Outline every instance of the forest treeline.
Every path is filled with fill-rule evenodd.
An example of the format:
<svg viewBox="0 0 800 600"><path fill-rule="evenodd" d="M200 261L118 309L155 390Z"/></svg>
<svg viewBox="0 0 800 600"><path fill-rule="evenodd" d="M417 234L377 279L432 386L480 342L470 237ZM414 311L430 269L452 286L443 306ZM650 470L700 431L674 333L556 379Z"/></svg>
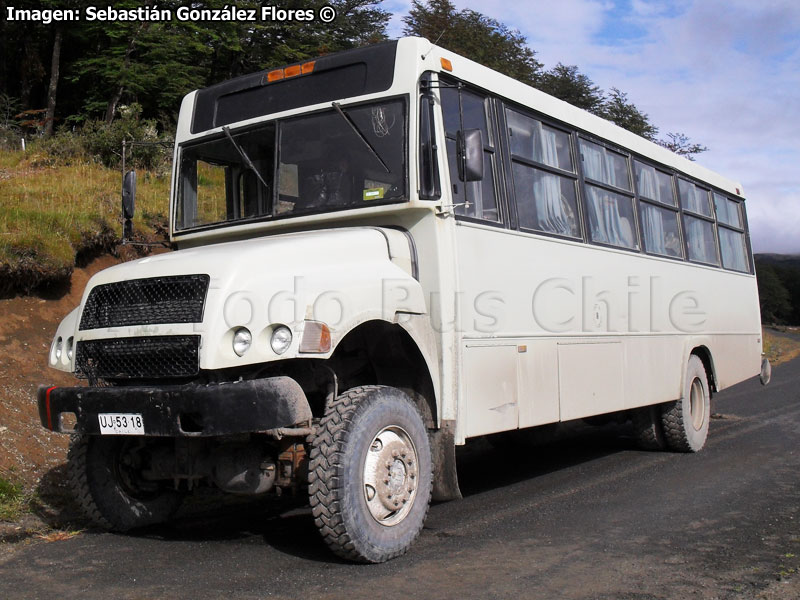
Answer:
<svg viewBox="0 0 800 600"><path fill-rule="evenodd" d="M761 316L763 324L786 325L800 325L800 255L756 254L755 261L761 309Z"/></svg>
<svg viewBox="0 0 800 600"><path fill-rule="evenodd" d="M336 9L337 18L331 23L316 21L258 22L121 21L103 22L87 20L46 24L30 20L7 20L4 4L0 26L0 144L13 145L23 136L50 137L59 131L80 132L87 126L90 134L116 142L123 135L159 139L167 137L174 128L180 100L189 91L247 73L386 40L390 15L380 0L307 0L286 3L285 8L310 8L317 11L326 4ZM669 133L659 139L658 128L618 87L604 92L575 65L558 64L546 70L521 33L472 9L457 10L450 0L415 1L403 19L405 35L419 35L600 116L690 158L706 149L681 133ZM73 0L15 1L16 9L84 9L92 3ZM188 2L171 0L149 1L118 0L112 3L115 9L124 10L145 6L168 10L173 14ZM142 124L134 131L103 131L125 114ZM222 8L233 4L221 0L190 2L193 8ZM246 0L236 2L235 7L259 9L263 3ZM99 154L105 163L113 162L115 154ZM104 144L93 142L92 155Z"/></svg>

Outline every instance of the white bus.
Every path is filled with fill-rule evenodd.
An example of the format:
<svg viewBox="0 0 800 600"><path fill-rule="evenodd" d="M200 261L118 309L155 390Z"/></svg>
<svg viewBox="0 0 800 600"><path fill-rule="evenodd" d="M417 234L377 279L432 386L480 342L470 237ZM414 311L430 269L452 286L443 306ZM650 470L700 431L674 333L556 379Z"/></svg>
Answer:
<svg viewBox="0 0 800 600"><path fill-rule="evenodd" d="M703 447L708 432L711 394L759 373L762 346L759 307L742 188L733 182L593 115L418 38L406 38L238 78L191 93L183 100L177 129L170 210L173 251L110 268L91 279L80 305L63 320L52 343L50 365L86 379L90 385L39 389L41 423L50 430L75 433L69 456L71 477L85 512L99 526L122 531L166 519L177 509L183 494L201 484L239 494L260 494L307 488L316 524L333 552L359 562L381 562L405 552L423 527L430 500L459 498L454 448L475 437L612 413L629 417L642 446L694 453ZM130 178L125 190L125 217L134 216Z"/></svg>

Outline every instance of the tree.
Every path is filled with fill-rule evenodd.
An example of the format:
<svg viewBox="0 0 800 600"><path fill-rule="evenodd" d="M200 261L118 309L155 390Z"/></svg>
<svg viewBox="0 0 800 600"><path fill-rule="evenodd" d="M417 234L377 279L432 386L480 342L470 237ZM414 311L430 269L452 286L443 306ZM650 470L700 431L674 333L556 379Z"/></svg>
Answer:
<svg viewBox="0 0 800 600"><path fill-rule="evenodd" d="M55 118L56 100L60 66L60 57L63 32L61 27L57 25L55 33L51 61L50 81L48 86L45 131L45 135L50 137L53 133Z"/></svg>
<svg viewBox="0 0 800 600"><path fill-rule="evenodd" d="M648 115L642 112L632 103L627 98L627 94L613 86L597 111L598 115L620 126L649 140L654 141L659 129L649 122Z"/></svg>
<svg viewBox="0 0 800 600"><path fill-rule="evenodd" d="M511 29L499 22L471 9L457 10L450 0L428 0L426 4L413 0L409 14L404 19L404 34L424 37L437 44L529 85L536 85L541 75L542 64L536 60L534 52L528 47L526 38L516 30Z"/></svg>
<svg viewBox="0 0 800 600"><path fill-rule="evenodd" d="M194 88L202 86L205 82L204 57L211 52L204 31L208 25L198 26L193 23L174 20L162 22L138 21L86 22L81 29L82 43L93 50L85 53L72 64L70 79L82 88L84 100L82 108L83 116L102 115L107 123L112 122L119 104L141 103L146 117L155 116L164 110L173 115L182 95ZM140 3L133 0L115 2L115 9L124 10L140 7ZM166 0L159 3L158 8L175 11L179 5L178 0ZM154 4L151 0L145 5Z"/></svg>
<svg viewBox="0 0 800 600"><path fill-rule="evenodd" d="M559 62L556 66L544 73L536 87L545 92L578 107L591 112L597 112L602 106L604 102L603 91L587 76L579 71L576 65L566 66Z"/></svg>
<svg viewBox="0 0 800 600"><path fill-rule="evenodd" d="M694 161L694 155L707 151L707 147L700 144L691 142L689 137L682 133L667 133L667 139L656 140L658 144L689 160Z"/></svg>
<svg viewBox="0 0 800 600"><path fill-rule="evenodd" d="M756 263L757 277L762 323L783 323L792 313L792 306L789 293L772 265L761 263Z"/></svg>

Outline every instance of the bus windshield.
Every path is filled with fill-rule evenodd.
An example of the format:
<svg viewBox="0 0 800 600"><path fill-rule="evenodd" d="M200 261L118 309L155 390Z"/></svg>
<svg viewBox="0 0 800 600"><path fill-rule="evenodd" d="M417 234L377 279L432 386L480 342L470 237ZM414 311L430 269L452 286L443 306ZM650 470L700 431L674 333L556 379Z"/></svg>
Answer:
<svg viewBox="0 0 800 600"><path fill-rule="evenodd" d="M275 122L269 122L246 130L232 131L205 141L185 145L180 152L179 188L176 215L176 230L366 207L378 204L400 202L407 199L406 180L406 113L404 100L394 99L353 106L336 106L329 110Z"/></svg>

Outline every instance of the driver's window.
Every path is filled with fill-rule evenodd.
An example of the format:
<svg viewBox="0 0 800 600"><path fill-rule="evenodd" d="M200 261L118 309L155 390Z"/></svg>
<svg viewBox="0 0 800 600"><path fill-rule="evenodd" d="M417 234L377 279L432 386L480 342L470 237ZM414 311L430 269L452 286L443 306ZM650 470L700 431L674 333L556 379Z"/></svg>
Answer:
<svg viewBox="0 0 800 600"><path fill-rule="evenodd" d="M495 222L503 222L498 206L495 188L496 152L494 134L489 117L489 99L478 93L454 87L441 87L442 108L446 132L446 144L453 202L456 206L455 211L457 215ZM456 136L459 129L481 129L484 147L484 172L482 180L466 183L459 181L456 158Z"/></svg>

